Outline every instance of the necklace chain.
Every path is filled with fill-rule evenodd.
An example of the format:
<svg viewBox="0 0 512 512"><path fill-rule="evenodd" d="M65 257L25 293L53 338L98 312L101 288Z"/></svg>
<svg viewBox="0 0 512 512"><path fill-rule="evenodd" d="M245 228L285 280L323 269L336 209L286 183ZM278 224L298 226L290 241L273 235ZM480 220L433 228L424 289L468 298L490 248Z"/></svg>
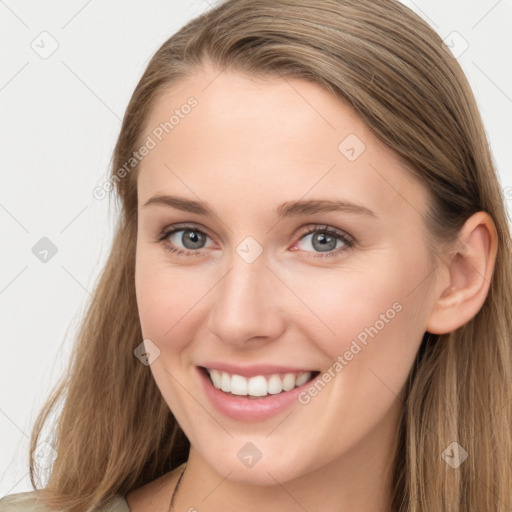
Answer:
<svg viewBox="0 0 512 512"><path fill-rule="evenodd" d="M173 506L175 497L185 471L186 467L186 463L185 462L185 466L177 482L172 494L168 510L167 512L173 512Z"/></svg>

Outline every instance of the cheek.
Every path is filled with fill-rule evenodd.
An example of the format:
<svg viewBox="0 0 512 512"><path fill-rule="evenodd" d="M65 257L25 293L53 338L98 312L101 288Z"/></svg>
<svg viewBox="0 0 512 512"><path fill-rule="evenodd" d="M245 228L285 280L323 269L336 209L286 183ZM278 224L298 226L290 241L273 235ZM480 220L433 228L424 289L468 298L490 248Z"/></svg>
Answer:
<svg viewBox="0 0 512 512"><path fill-rule="evenodd" d="M162 349L181 348L180 340L186 341L186 330L192 328L191 323L202 308L201 301L206 292L211 286L206 275L199 270L191 270L193 267L172 267L165 259L165 254L152 255L141 251L137 256L135 279L137 302L142 332L144 337L154 340Z"/></svg>
<svg viewBox="0 0 512 512"><path fill-rule="evenodd" d="M345 438L334 443L329 447L353 444L366 432L372 429L400 405L399 397L406 381L424 333L424 320L423 289L420 285L411 293L421 274L424 279L427 263L418 260L408 263L403 260L369 268L364 272L357 271L334 279L332 275L315 281L315 291L303 296L305 301L314 304L314 312L323 322L309 318L301 324L301 331L307 331L309 339L327 356L322 378L325 385L319 385L317 389L311 388L300 398L305 407L324 411L322 421L315 414L305 420L309 429L314 429L322 422L317 441L321 443L320 435L337 440L342 427ZM300 293L307 294L307 288L303 287Z"/></svg>
<svg viewBox="0 0 512 512"><path fill-rule="evenodd" d="M161 273L156 271L154 267L146 256L138 251L137 258L135 276L135 282L137 302L142 331L144 338L159 339L164 331L169 326L164 324L164 317L162 313L166 310L173 311L173 305L169 300L169 294L163 295L162 290L166 285L165 281L162 281Z"/></svg>
<svg viewBox="0 0 512 512"><path fill-rule="evenodd" d="M413 360L424 332L426 311L426 291L429 262L420 256L409 258L405 256L401 259L392 258L386 259L382 258L378 263L364 268L352 268L337 272L317 273L314 280L303 276L294 291L310 306L310 314L304 315L301 328L332 362L342 358L344 368L350 366L355 377L362 368L381 368L396 383L406 375ZM396 381L393 376L400 377Z"/></svg>

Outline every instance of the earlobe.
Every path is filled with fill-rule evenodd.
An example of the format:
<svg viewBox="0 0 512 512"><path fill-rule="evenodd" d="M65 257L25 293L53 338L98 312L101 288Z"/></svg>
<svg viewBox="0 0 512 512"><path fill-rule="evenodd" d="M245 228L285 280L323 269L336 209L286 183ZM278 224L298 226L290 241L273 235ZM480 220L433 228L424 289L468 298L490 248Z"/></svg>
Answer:
<svg viewBox="0 0 512 512"><path fill-rule="evenodd" d="M486 212L477 212L467 220L459 233L456 243L457 247L455 254L446 264L445 275L449 277L443 281L439 281L438 289L427 321L426 330L433 334L444 334L455 330L470 321L479 311L484 303L488 293L496 259L497 249L497 232L492 218Z"/></svg>

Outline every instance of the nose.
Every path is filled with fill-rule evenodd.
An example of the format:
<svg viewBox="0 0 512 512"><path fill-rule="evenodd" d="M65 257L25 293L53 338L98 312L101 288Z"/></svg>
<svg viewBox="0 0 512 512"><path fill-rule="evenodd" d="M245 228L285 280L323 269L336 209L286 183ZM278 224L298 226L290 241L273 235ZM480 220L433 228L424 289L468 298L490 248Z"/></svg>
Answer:
<svg viewBox="0 0 512 512"><path fill-rule="evenodd" d="M250 264L234 252L230 268L214 289L211 297L212 305L208 319L208 327L210 331L225 343L242 347L246 347L250 341L252 347L255 342L259 345L266 343L278 338L283 332L285 328L285 320L282 308L284 303L280 299L282 291L279 286L279 281L268 267L266 258L262 255Z"/></svg>

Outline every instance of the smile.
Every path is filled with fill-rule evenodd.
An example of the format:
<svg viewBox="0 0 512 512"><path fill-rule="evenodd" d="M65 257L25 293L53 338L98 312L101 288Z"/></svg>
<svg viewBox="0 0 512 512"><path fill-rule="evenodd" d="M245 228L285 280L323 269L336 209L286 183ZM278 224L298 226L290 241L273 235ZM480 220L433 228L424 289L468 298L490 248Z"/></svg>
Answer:
<svg viewBox="0 0 512 512"><path fill-rule="evenodd" d="M240 396L263 397L289 391L295 388L303 385L319 373L315 371L288 373L278 373L268 376L262 375L258 375L248 378L216 369L206 368L213 385L224 392Z"/></svg>
<svg viewBox="0 0 512 512"><path fill-rule="evenodd" d="M223 369L208 367L197 366L198 375L206 400L222 415L239 421L252 422L263 421L284 412L294 404L298 402L298 396L306 387L311 385L313 380L320 375L320 371L311 371L303 370L279 372L278 368L244 369L239 369L241 373L249 373L244 376Z"/></svg>

